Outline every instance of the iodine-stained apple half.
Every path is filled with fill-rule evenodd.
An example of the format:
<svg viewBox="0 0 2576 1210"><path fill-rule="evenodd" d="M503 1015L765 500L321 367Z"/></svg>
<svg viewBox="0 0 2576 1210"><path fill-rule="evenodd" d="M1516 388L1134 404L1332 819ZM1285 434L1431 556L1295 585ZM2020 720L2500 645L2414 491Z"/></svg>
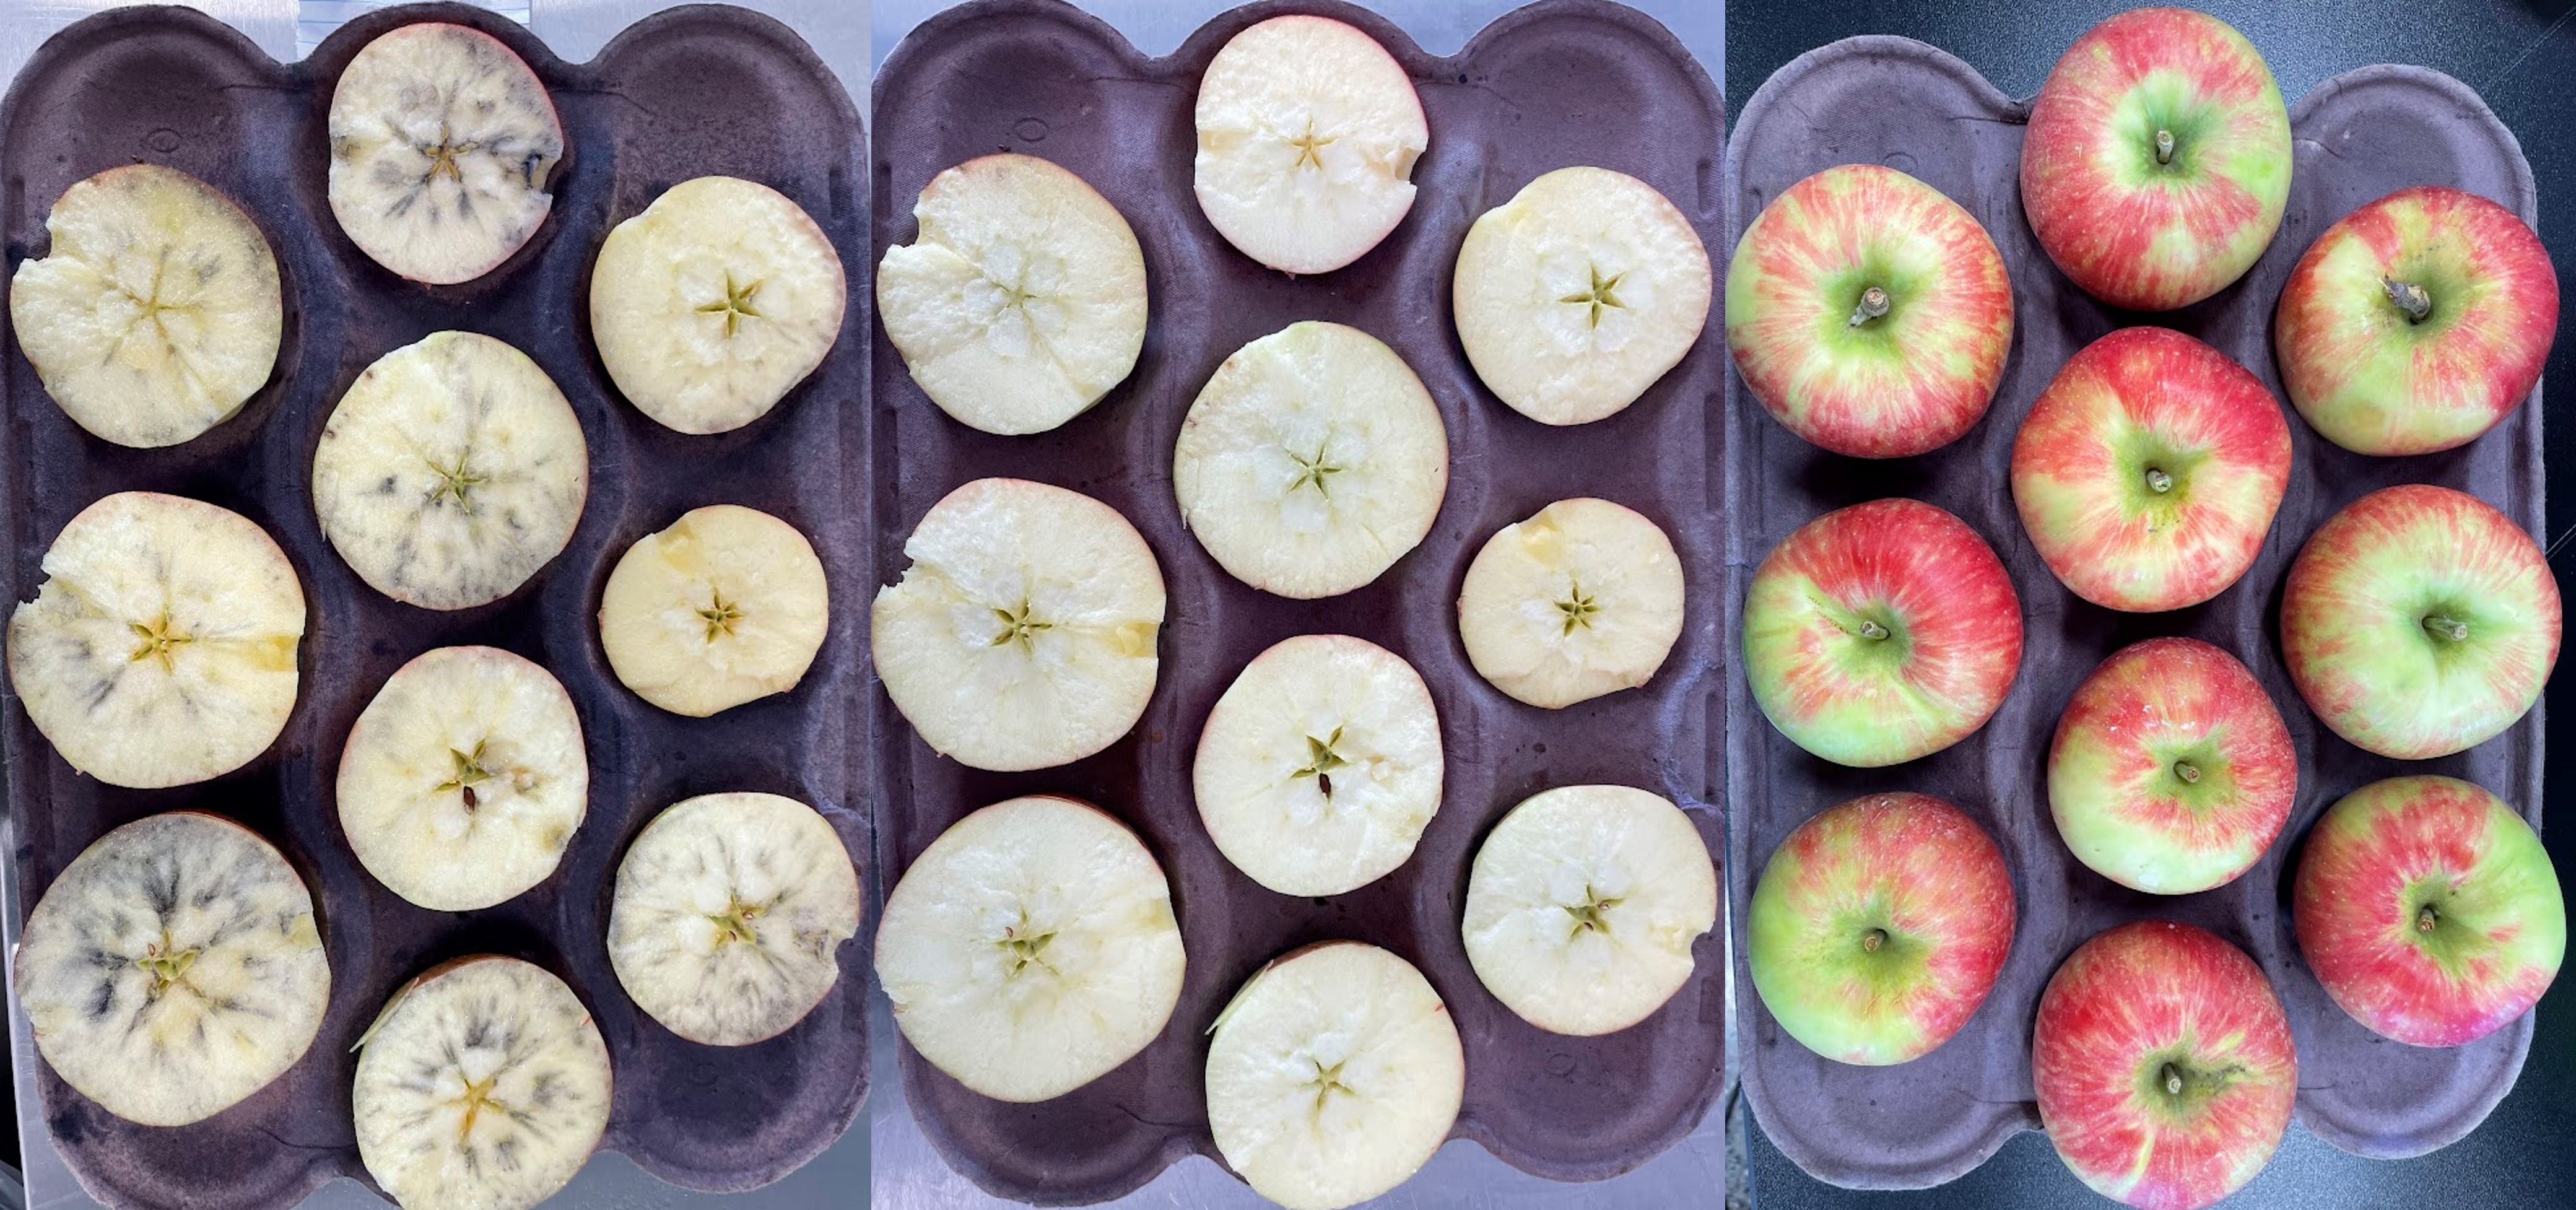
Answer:
<svg viewBox="0 0 2576 1210"><path fill-rule="evenodd" d="M1796 183L1768 204L1742 235L1728 270L1725 299L1726 340L1745 383L1766 410L1797 435L1829 451L1869 458L1906 457L1946 445L1963 435L1986 413L1998 386L2012 342L2013 298L2005 263L1985 230L1966 210L1932 187L1895 169L1858 163L1825 170Z"/></svg>
<svg viewBox="0 0 2576 1210"><path fill-rule="evenodd" d="M1197 136L1193 192L1214 230L1239 250L1266 266L1293 274L1322 273L1345 266L1377 246L1408 214L1416 192L1409 176L1430 137L1419 98L1405 69L1369 35L1343 21L1295 13L1263 20L1238 33L1216 53L1200 83L1193 113Z"/></svg>
<svg viewBox="0 0 2576 1210"><path fill-rule="evenodd" d="M2447 777L2409 775L2375 782L2349 794L2328 810L2308 836L2294 884L2293 922L2302 955L2335 1002L2373 1032L2415 1046L2457 1046L2484 1037L2528 1012L2553 981L2565 954L2566 920L2561 888L2548 854L2533 829L2502 800L2474 784Z"/></svg>
<svg viewBox="0 0 2576 1210"><path fill-rule="evenodd" d="M1748 962L1756 990L1781 1029L1818 1054L1847 1064L1880 1066L1909 1062L1943 1045L1972 1017L1992 989L2011 948L2017 905L2002 853L1984 829L1957 807L1929 795L1903 792L1864 796L1828 809L1800 825L1770 854L1755 889L1747 917Z"/></svg>
<svg viewBox="0 0 2576 1210"><path fill-rule="evenodd" d="M2329 729L2362 749L2401 759L2427 759L2465 750L2506 730L2536 704L2560 651L2562 599L2545 555L2531 537L2495 508L2462 491L2413 483L2370 493L2335 515L2315 532L2290 568L2284 590L2280 628L2286 661L2299 692Z"/></svg>
<svg viewBox="0 0 2576 1210"><path fill-rule="evenodd" d="M2256 964L2235 946L2204 930L2170 921L2146 920L2118 927L2086 941L2059 967L2041 997L2033 1029L2032 1076L2042 1123L2059 1156L2087 1187L2140 1210L2198 1210L2234 1193L2266 1165L2286 1130L2297 1088L2297 1057L2280 1001Z"/></svg>
<svg viewBox="0 0 2576 1210"><path fill-rule="evenodd" d="M1949 747L1981 727L2003 701L2016 675L2023 648L2022 615L2011 580L1992 548L1963 521L1934 505L1894 497L1846 507L1807 523L1773 549L1753 575L1743 613L1745 669L1758 706L1783 735L1817 757L1855 767L1878 767L1912 760Z"/></svg>
<svg viewBox="0 0 2576 1210"><path fill-rule="evenodd" d="M2283 217L2292 169L2291 131L2283 98L2262 56L2242 34L2216 17L2180 8L2143 8L2116 14L2084 34L2062 55L2033 103L2024 137L2020 176L2023 208L2044 251L2076 286L2105 303L2133 310L2171 310L2205 299L2239 279L2268 247Z"/></svg>
<svg viewBox="0 0 2576 1210"><path fill-rule="evenodd" d="M2557 328L2560 289L2545 247L2517 215L2484 197L2444 187L2413 187L2382 197L2335 222L2302 256L2280 296L2274 330L2282 380L2292 402L2319 433L2338 445L2363 454L2404 455L2456 448L2485 433L2524 401L2539 380Z"/></svg>
<svg viewBox="0 0 2576 1210"><path fill-rule="evenodd" d="M2081 863L2121 885L2156 894L2187 894L2222 885L2240 876L2262 856L2285 823L2298 787L2297 754L2278 711L2252 672L2222 648L2194 639L2163 636L2133 644L2111 655L2082 682L2057 724L2048 762L2048 802L2060 836Z"/></svg>
<svg viewBox="0 0 2576 1210"><path fill-rule="evenodd" d="M2257 557L2285 491L2292 458L2290 430L2277 402L2251 372L2201 341L2166 328L2140 327L2118 330L2086 346L2065 364L2036 401L2016 436L2010 467L2014 502L2035 548L2060 581L2080 597L2108 608L2134 612L2173 610L2206 601L2236 583Z"/></svg>

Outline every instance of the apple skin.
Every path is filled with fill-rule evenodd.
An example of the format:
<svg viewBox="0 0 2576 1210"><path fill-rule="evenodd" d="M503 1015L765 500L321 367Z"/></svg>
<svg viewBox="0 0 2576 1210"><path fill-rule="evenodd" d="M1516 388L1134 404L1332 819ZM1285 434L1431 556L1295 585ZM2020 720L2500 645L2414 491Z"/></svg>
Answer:
<svg viewBox="0 0 2576 1210"><path fill-rule="evenodd" d="M1793 432L1826 450L1867 458L1910 456L1950 443L1974 426L1991 404L2012 343L2013 299L2005 264L1988 234L1966 210L1931 186L1894 169L1855 163L1825 170L1792 185L1764 208L1740 239L1727 274L1725 308L1727 342L1745 384L1769 412ZM1862 299L1874 287L1885 294L1885 313L1865 316Z"/></svg>
<svg viewBox="0 0 2576 1210"><path fill-rule="evenodd" d="M2298 1085L2294 1043L2281 1004L2257 965L2235 946L2204 930L2170 921L2146 920L2113 928L2081 945L2054 974L2041 998L2033 1030L2032 1073L2040 1119L2062 1161L2094 1191L2141 1210L2197 1210L2232 1194L2263 1168L2284 1136Z"/></svg>
<svg viewBox="0 0 2576 1210"><path fill-rule="evenodd" d="M1760 709L1785 736L1817 757L1853 767L1878 767L1915 759L1950 746L1982 726L2004 699L2016 675L2023 648L2022 615L2011 580L1992 548L1971 527L1940 508L1912 499L1892 498L1854 505L1823 515L1793 532L1766 557L1751 579L1743 613L1745 672Z"/></svg>
<svg viewBox="0 0 2576 1210"><path fill-rule="evenodd" d="M2108 657L2080 684L2055 730L2046 774L2050 808L2060 836L2078 861L2113 881L2149 893L2176 895L2206 890L2235 880L2260 859L2285 824L2298 790L2298 759L2283 719L2252 672L2222 648L2194 639L2162 636L2133 644Z"/></svg>
<svg viewBox="0 0 2576 1210"><path fill-rule="evenodd" d="M2540 379L2560 314L2558 282L2545 248L2521 218L2487 198L2444 187L2413 187L2393 193L2350 213L2325 231L2299 260L2279 300L2274 332L2282 381L2295 407L2321 435L2350 451L2376 455L2416 454L2455 448L2485 433L2524 401ZM2420 287L2430 308L2420 322L2392 295L2391 283Z"/></svg>
<svg viewBox="0 0 2576 1210"><path fill-rule="evenodd" d="M2338 800L2311 831L2294 881L2293 922L2300 950L2329 996L2364 1026L2396 1041L2421 1046L2456 1046L2486 1036L2529 1011L2553 980L2565 953L2566 919L2561 889L2547 852L2535 832L2503 801L2475 784L2447 777L2409 776L2376 781Z"/></svg>
<svg viewBox="0 0 2576 1210"><path fill-rule="evenodd" d="M1964 1025L1990 993L2009 952L2015 928L2016 903L2003 856L1991 837L1959 808L1926 794L1888 793L1854 799L1820 813L1795 829L1769 857L1749 905L1746 956L1756 990L1783 1030L1819 1055L1845 1063L1876 1066L1908 1062L1942 1045Z"/></svg>
<svg viewBox="0 0 2576 1210"><path fill-rule="evenodd" d="M2254 375L2212 347L2170 328L2140 327L2114 331L2074 354L2038 398L2017 434L2010 464L2014 501L2035 548L2062 583L2085 600L2115 610L2152 613L2200 604L2232 586L2255 561L2286 489L2292 458L2291 432L2280 406Z"/></svg>
<svg viewBox="0 0 2576 1210"><path fill-rule="evenodd" d="M2075 285L2106 304L2134 310L2170 310L2201 301L2240 279L2266 249L2282 221L2292 169L2291 132L2282 96L2261 55L2242 34L2217 18L2187 9L2146 7L2114 15L2080 37L2058 61L2030 109L2020 170L2023 207L2044 251ZM2173 135L2170 160L2159 162L2157 134Z"/></svg>
<svg viewBox="0 0 2576 1210"><path fill-rule="evenodd" d="M2462 751L2505 731L2536 703L2559 653L2562 623L2559 589L2540 549L2528 534L2497 510L2464 492L2411 483L2370 493L2330 518L2309 540L2287 573L2280 627L2286 662L2300 693L2327 728L2360 748L2399 759L2427 759Z"/></svg>

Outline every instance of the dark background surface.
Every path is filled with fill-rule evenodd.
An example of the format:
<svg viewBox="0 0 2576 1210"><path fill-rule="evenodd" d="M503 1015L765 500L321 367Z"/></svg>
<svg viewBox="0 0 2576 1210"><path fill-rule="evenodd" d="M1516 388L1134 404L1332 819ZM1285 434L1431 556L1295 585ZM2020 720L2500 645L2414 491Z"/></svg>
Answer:
<svg viewBox="0 0 2576 1210"><path fill-rule="evenodd" d="M2196 5L2235 24L2262 51L2290 104L2329 76L2375 62L2415 63L2445 72L2474 87L2520 140L2539 188L2542 235L2560 275L2565 300L2543 394L2557 402L2576 392L2576 0L2417 0L2383 3L2354 0L2202 0ZM2408 1161L2376 1161L2342 1153L2295 1124L2269 1167L2226 1205L2233 1210L2576 1208L2576 978L2566 978L2541 1002L2538 1031L2519 1083L2482 1127L2454 1146ZM1799 54L1845 36L1874 33L1909 35L1958 55L2016 98L2036 93L2059 54L2091 24L2133 5L2112 0L1847 0L1830 6L1807 0L1727 0L1729 119L1772 72ZM2066 1171L2040 1133L2022 1133L1973 1173L1934 1190L1866 1194L1837 1189L1808 1178L1762 1136L1756 1122L1749 1155L1757 1210L1935 1210L2106 1205ZM2554 468L2576 465L2576 430L2555 401L2544 432L2550 466L2549 549L2562 585L2576 568L2576 480ZM2576 781L2547 793L2545 839L2565 883L2576 884ZM2576 712L2562 703L2546 717L2553 772L2576 750Z"/></svg>

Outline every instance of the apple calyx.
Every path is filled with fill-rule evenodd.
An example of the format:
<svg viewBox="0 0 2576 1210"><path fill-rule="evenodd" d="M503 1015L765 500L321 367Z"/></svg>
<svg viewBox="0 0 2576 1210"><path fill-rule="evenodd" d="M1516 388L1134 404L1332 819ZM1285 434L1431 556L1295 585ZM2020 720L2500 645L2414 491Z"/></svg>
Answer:
<svg viewBox="0 0 2576 1210"><path fill-rule="evenodd" d="M1872 284L1861 293L1857 306L1847 322L1849 327L1859 327L1871 320L1888 315L1893 302L1885 289Z"/></svg>
<svg viewBox="0 0 2576 1210"><path fill-rule="evenodd" d="M2159 165L2170 165L2176 150L2176 138L2170 129L2159 128L2154 134L2154 145L2156 161Z"/></svg>
<svg viewBox="0 0 2576 1210"><path fill-rule="evenodd" d="M2464 622L2438 612L2426 616L2420 620L2424 630L2435 637L2452 642L2466 642L2469 637L2469 626Z"/></svg>
<svg viewBox="0 0 2576 1210"><path fill-rule="evenodd" d="M2398 280L2391 277L2383 277L2382 285L2390 302L2406 315L2410 325L2422 323L2430 314L2433 304L2428 291L2419 283Z"/></svg>

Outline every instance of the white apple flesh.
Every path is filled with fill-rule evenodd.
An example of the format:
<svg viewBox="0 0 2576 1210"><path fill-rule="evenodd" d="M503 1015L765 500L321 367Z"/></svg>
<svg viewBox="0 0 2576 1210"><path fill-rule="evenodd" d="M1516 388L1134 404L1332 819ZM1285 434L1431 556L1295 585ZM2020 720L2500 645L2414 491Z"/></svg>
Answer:
<svg viewBox="0 0 2576 1210"><path fill-rule="evenodd" d="M1316 274L1344 267L1377 246L1409 213L1416 192L1409 175L1430 139L1420 100L1405 69L1367 34L1342 21L1294 13L1269 19L1240 31L1215 55L1200 83L1194 109L1197 138L1193 189L1202 210L1219 235L1257 262L1291 274Z"/></svg>
<svg viewBox="0 0 2576 1210"><path fill-rule="evenodd" d="M795 527L769 514L735 504L695 508L665 529L641 538L619 559L603 590L598 620L603 651L618 680L656 707L699 718L795 688L810 667L826 636L830 603L825 571L810 542Z"/></svg>
<svg viewBox="0 0 2576 1210"><path fill-rule="evenodd" d="M1684 577L1675 549L1658 525L1635 511L1603 499L1577 498L1555 502L1529 518L1505 527L1487 541L1467 570L1458 602L1460 634L1471 663L1488 682L1518 701L1555 710L1650 681L1679 638L1684 616Z"/></svg>

